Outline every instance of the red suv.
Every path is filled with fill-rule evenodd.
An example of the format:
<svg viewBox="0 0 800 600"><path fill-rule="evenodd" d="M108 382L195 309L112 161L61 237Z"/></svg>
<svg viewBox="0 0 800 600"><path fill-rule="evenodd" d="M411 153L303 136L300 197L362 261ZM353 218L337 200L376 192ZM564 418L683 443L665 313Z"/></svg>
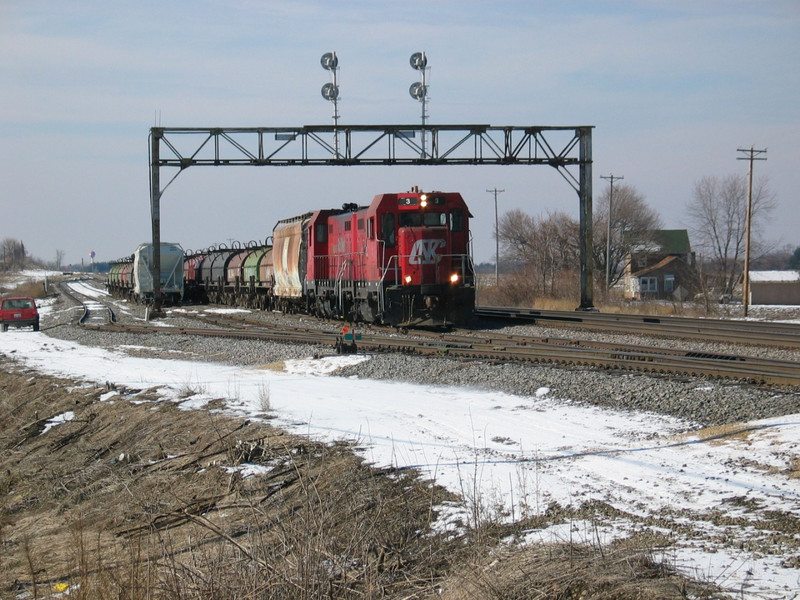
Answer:
<svg viewBox="0 0 800 600"><path fill-rule="evenodd" d="M7 331L10 326L19 327L32 326L34 331L39 331L39 316L34 299L29 297L0 298L0 323L3 332Z"/></svg>

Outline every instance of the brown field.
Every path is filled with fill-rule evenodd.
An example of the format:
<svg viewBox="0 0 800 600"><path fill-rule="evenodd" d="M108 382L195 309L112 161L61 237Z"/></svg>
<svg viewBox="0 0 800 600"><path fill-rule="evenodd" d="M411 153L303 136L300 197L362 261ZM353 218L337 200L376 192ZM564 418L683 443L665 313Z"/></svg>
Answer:
<svg viewBox="0 0 800 600"><path fill-rule="evenodd" d="M41 376L0 358L0 598L48 598L69 590L69 598L265 598L347 598L608 599L714 597L709 588L685 580L668 566L651 561L649 548L659 540L631 540L611 547L571 544L519 547L499 542L521 530L579 517L567 511L551 510L536 521L504 526L493 524L452 534L433 530L438 506L459 500L411 473L370 468L345 444L325 445L277 430L265 422L245 421L209 411L184 411L144 390L106 390ZM75 417L44 431L48 420L69 410ZM249 476L237 465L261 465L261 474Z"/></svg>

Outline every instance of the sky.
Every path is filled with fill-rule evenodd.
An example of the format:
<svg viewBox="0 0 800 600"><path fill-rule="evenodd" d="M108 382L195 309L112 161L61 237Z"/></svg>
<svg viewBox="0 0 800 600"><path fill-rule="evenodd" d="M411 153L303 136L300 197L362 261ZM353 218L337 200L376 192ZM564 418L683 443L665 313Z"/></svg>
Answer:
<svg viewBox="0 0 800 600"><path fill-rule="evenodd" d="M778 246L800 247L800 148L800 69L800 3L796 0L642 0L549 2L538 0L359 0L339 2L300 0L189 0L129 2L33 0L1 0L0 5L0 238L21 239L32 256L51 261L63 253L64 264L89 264L91 250L99 262L130 255L139 243L151 241L148 138L150 127L292 127L333 124L333 105L319 94L331 75L319 65L324 52L337 52L340 124L419 124L422 106L407 93L420 74L409 66L410 54L424 50L428 59L428 123L506 126L594 126L592 155L595 204L609 183L600 176L622 176L661 217L666 228L686 228L685 208L700 177L748 173L738 148L767 149L767 160L755 163L756 178L767 178L778 203L766 236ZM195 250L215 244L267 239L276 220L353 201L366 204L377 194L419 188L461 192L472 211L475 261L494 260L494 188L500 214L516 208L538 217L560 210L578 219L578 196L556 171L546 166L442 167L193 167L181 173L165 191L161 203L161 238ZM162 184L175 173L163 169Z"/></svg>
<svg viewBox="0 0 800 600"><path fill-rule="evenodd" d="M140 401L138 390L157 391L161 401L178 403L187 410L220 410L219 398L227 413L251 419L268 418L273 426L315 439L351 441L362 456L377 467L411 468L462 497L464 503L443 506L436 526L452 530L477 512L482 518L519 521L523 516L541 515L552 502L575 507L590 501L605 502L634 517L570 523L528 531L523 541L575 541L595 546L650 529L674 541L659 557L688 574L717 583L741 599L795 598L800 585L800 567L787 565L779 538L772 552L752 552L746 538L765 537L756 520L769 520L773 511L800 512L800 479L790 477L786 467L797 455L800 414L739 424L740 432L710 440L724 429L700 430L698 425L663 415L617 411L588 406L558 396L557 372L530 397L493 391L332 377L335 368L370 359L368 355L330 356L287 361L282 365L244 367L194 361L177 353L174 360L133 357L125 352L138 350L134 343L107 350L47 337L48 318L55 309L48 301L42 307L42 330L14 329L0 335L0 353L40 372L78 380L104 388L109 381L118 388L101 396L101 402ZM221 465L245 476L258 476L268 465ZM51 414L44 436L75 417L74 413ZM106 293L75 282L78 292L103 297ZM657 527L636 519L658 513ZM753 527L743 527L737 518L753 519ZM702 384L712 397L715 383ZM171 311L161 323L169 328Z"/></svg>

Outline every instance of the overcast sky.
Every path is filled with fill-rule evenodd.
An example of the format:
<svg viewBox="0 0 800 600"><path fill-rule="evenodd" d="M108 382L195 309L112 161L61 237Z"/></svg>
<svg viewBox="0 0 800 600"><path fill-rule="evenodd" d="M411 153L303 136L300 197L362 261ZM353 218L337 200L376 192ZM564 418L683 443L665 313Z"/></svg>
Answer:
<svg viewBox="0 0 800 600"><path fill-rule="evenodd" d="M428 58L429 124L593 125L594 200L609 184L599 176L615 174L640 191L668 228L686 228L684 210L699 177L746 173L747 161L737 161L739 147L768 148L767 161L756 163L756 177L766 176L779 202L768 237L782 245L800 246L800 0L765 0L568 2L463 0L313 2L308 0L82 1L0 0L0 238L21 238L32 255L51 261L62 250L66 264L88 263L93 249L97 260L112 260L131 253L139 243L150 240L148 137L150 127L290 127L332 124L333 106L319 95L330 74L319 65L322 53L335 50L339 59L340 124L419 124L421 107L407 92L420 75L408 65L411 53L424 50ZM550 167L474 167L194 168L183 171L162 197L162 239L196 249L220 242L265 240L278 219L347 202L368 203L375 194L421 188L461 192L473 212L476 260L494 259L494 207L489 188L500 188L500 213L516 207L537 216L560 209L578 218L578 194Z"/></svg>

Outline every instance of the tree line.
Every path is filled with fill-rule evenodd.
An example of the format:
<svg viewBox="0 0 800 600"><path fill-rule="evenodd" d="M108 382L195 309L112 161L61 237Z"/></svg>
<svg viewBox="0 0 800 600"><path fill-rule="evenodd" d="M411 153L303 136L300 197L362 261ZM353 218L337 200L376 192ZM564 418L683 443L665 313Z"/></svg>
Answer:
<svg viewBox="0 0 800 600"><path fill-rule="evenodd" d="M28 254L23 242L12 238L5 238L2 243L2 266L0 269L8 271L16 271L25 267Z"/></svg>
<svg viewBox="0 0 800 600"><path fill-rule="evenodd" d="M64 252L60 250L56 251L55 261L49 263L43 260L34 257L30 255L23 241L10 237L6 237L0 245L0 272L6 271L11 272L22 270L29 267L52 268L56 270L61 270L64 256Z"/></svg>
<svg viewBox="0 0 800 600"><path fill-rule="evenodd" d="M499 221L495 234L500 242L504 272L514 274L503 278L504 300L509 303L529 301L530 297L574 298L577 293L579 264L579 221L560 210L535 217L517 209L505 213ZM747 176L730 175L726 177L703 177L695 183L692 196L685 205L686 225L704 289L723 295L733 296L742 274L745 247L748 182ZM632 185L617 183L613 188L609 185L595 202L592 255L597 289L611 288L620 282L633 250L651 242L652 232L663 228L661 217L647 203L644 196ZM791 246L778 249L766 237L770 215L777 205L775 195L770 191L767 179L754 181L751 210L750 268L768 270L800 269L800 245L792 253Z"/></svg>

